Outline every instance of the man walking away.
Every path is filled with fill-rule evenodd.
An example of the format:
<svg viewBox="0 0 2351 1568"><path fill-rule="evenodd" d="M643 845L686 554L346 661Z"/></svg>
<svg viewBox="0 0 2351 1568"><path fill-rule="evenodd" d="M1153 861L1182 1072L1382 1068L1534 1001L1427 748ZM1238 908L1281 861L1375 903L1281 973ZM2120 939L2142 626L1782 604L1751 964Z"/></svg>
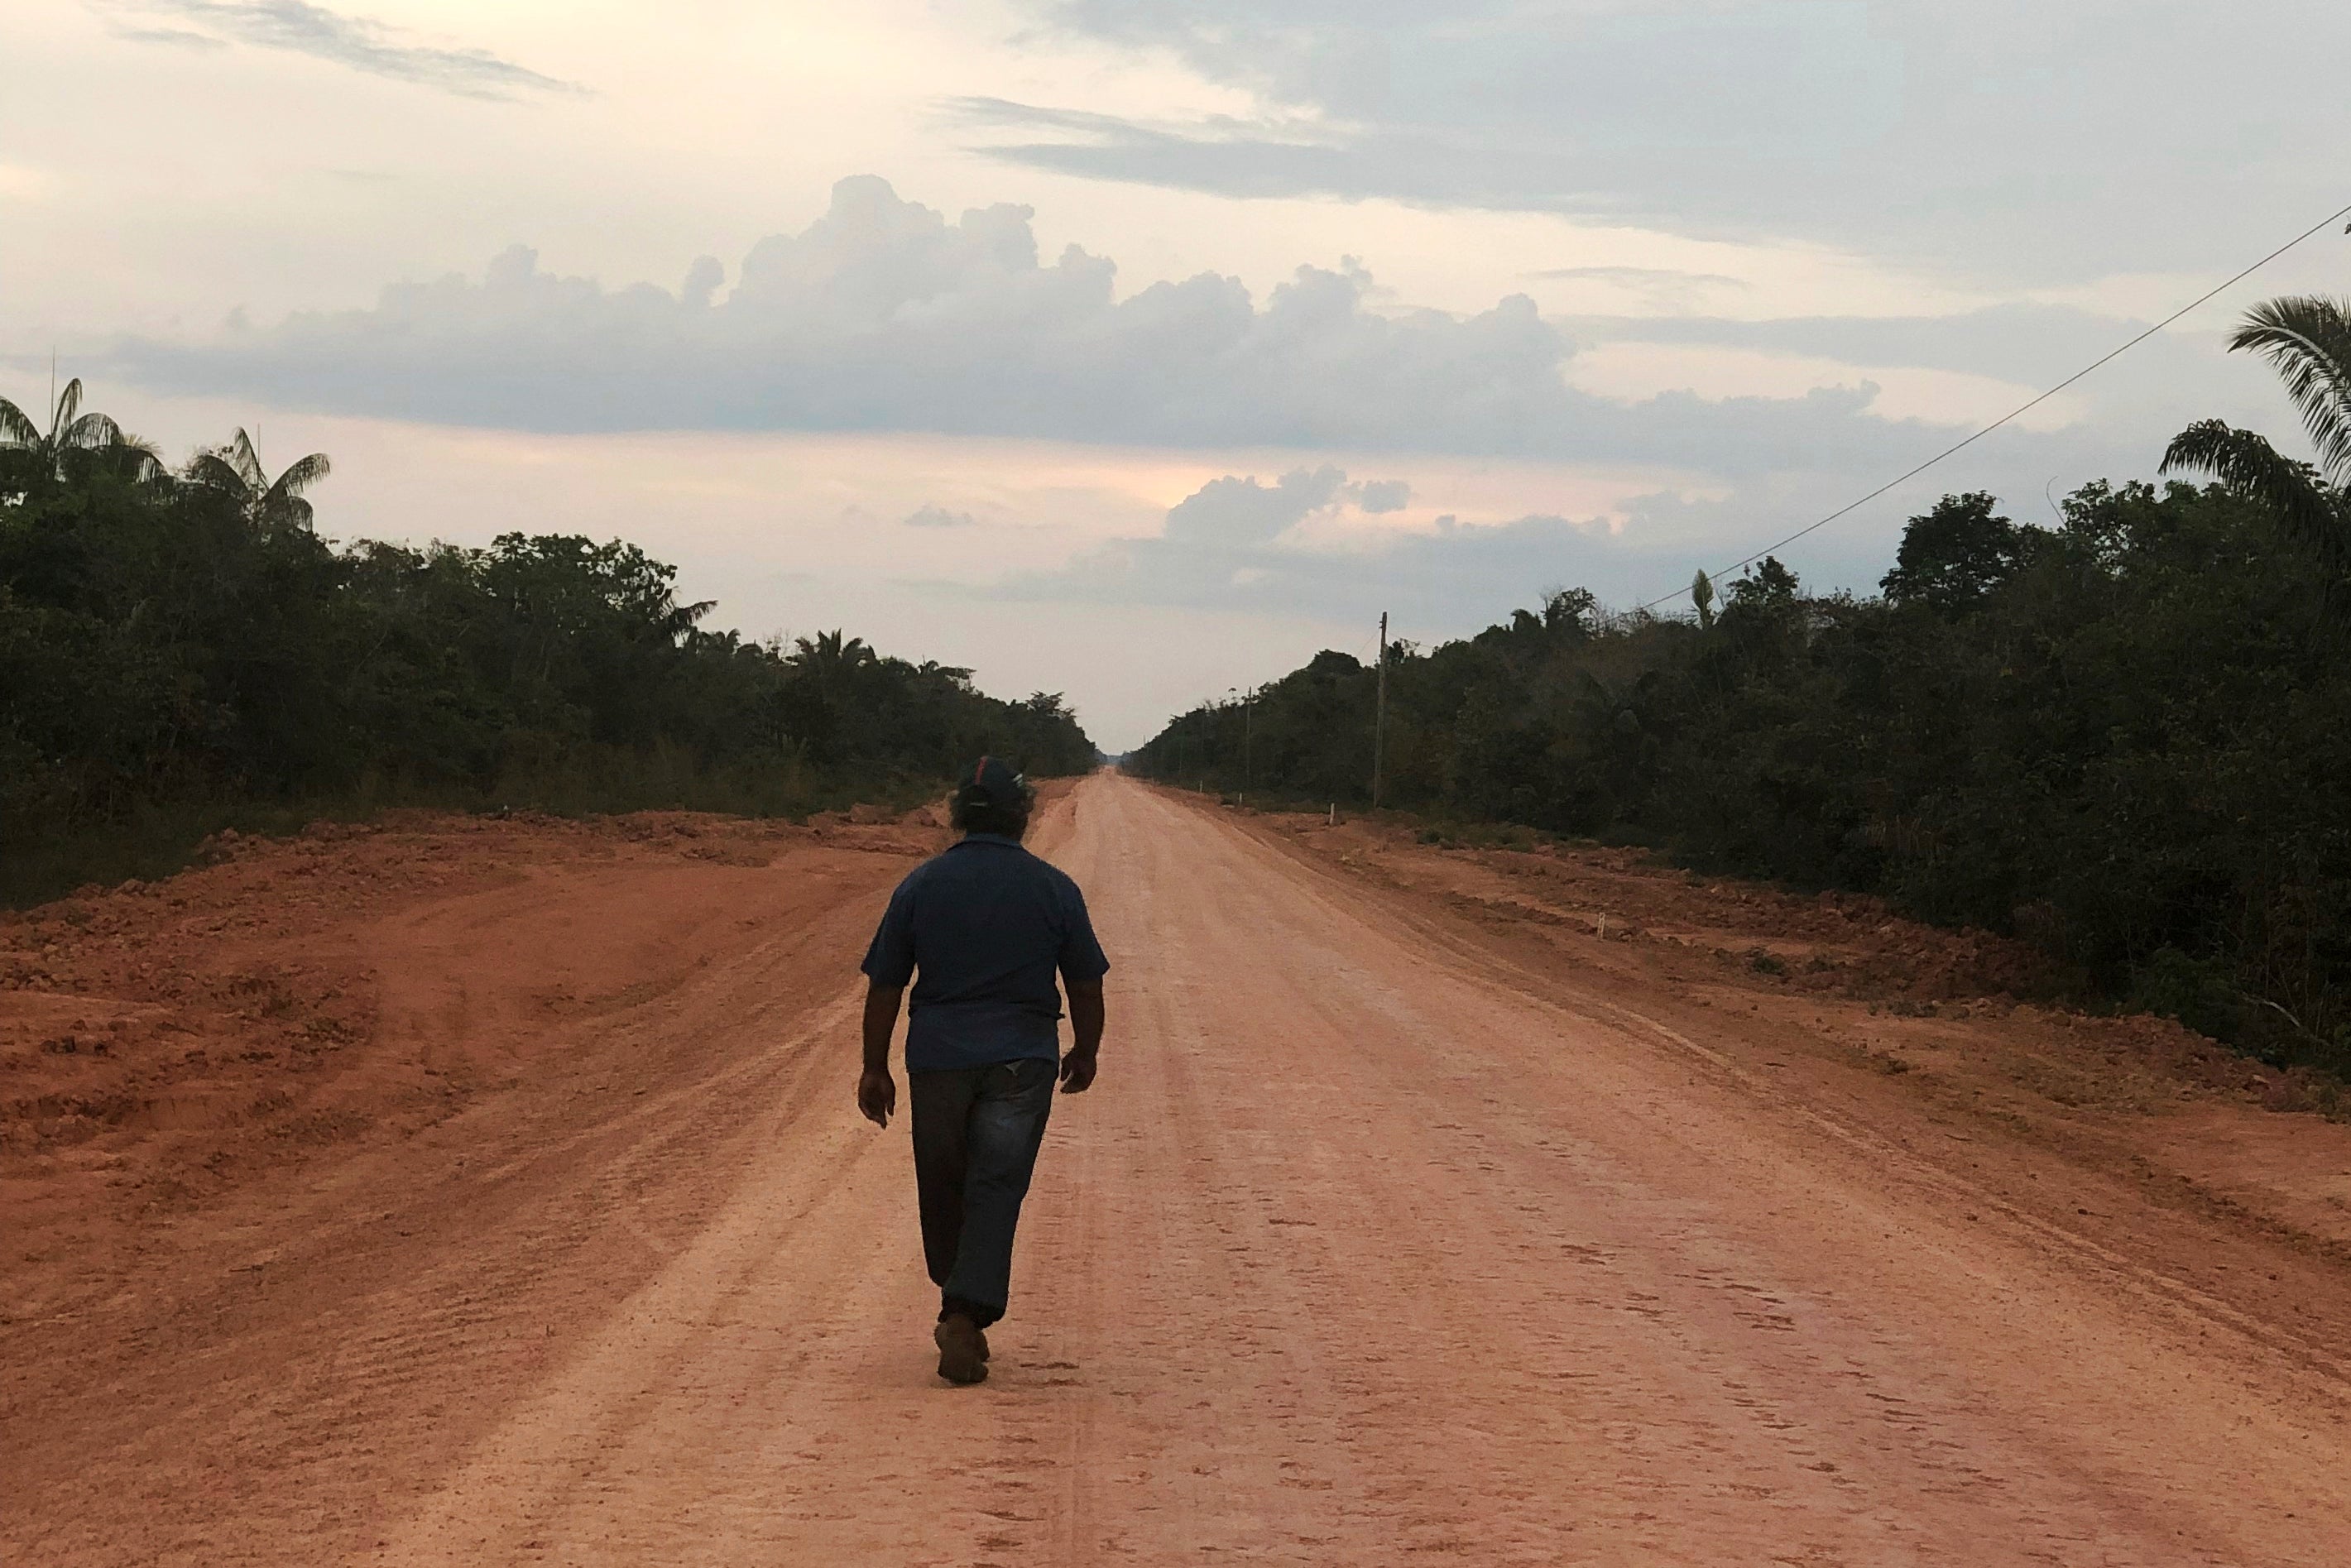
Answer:
<svg viewBox="0 0 2351 1568"><path fill-rule="evenodd" d="M1062 1093L1081 1093L1093 1082L1105 1016L1102 980L1108 968L1075 882L1021 846L1034 797L1023 779L1002 761L986 757L967 774L954 799L953 821L965 836L950 849L912 871L895 891L862 967L870 982L863 1017L863 1065L856 1093L861 1112L885 1127L897 1102L888 1055L903 993L914 981L905 1048L921 1228L929 1276L943 1292L935 1333L941 1376L961 1385L983 1380L989 1354L984 1331L1006 1311L1015 1231L1059 1079ZM1059 1052L1057 973L1067 988L1074 1040L1066 1058Z"/></svg>

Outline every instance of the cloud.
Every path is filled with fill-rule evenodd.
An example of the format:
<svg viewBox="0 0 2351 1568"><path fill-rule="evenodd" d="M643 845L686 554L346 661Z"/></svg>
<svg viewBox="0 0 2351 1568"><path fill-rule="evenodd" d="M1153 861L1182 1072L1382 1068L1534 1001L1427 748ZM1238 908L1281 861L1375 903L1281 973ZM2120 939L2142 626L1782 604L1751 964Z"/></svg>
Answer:
<svg viewBox="0 0 2351 1568"><path fill-rule="evenodd" d="M1164 538L1173 545L1241 549L1269 542L1313 513L1333 506L1346 487L1344 472L1327 465L1311 472L1301 469L1284 475L1271 486L1261 486L1255 477L1225 476L1210 482L1168 512Z"/></svg>
<svg viewBox="0 0 2351 1568"><path fill-rule="evenodd" d="M1392 511L1401 506L1402 481L1354 483L1338 467L1286 472L1272 483L1230 474L1209 481L1170 510L1156 538L1111 540L1058 570L1018 574L985 592L988 597L1033 601L1071 601L1351 617L1384 604L1426 628L1470 624L1539 599L1544 588L1588 580L1620 587L1635 580L1656 549L1614 537L1604 524L1540 516L1480 527L1438 517L1432 532L1368 528L1344 512ZM1332 529L1310 545L1291 531L1311 517L1354 526Z"/></svg>
<svg viewBox="0 0 2351 1568"><path fill-rule="evenodd" d="M109 29L111 36L127 42L141 43L206 52L221 50L230 47L226 41L211 36L183 29L164 27L136 27L117 26Z"/></svg>
<svg viewBox="0 0 2351 1568"><path fill-rule="evenodd" d="M1410 486L1402 480L1351 482L1343 470L1330 464L1311 470L1301 467L1283 474L1270 486L1250 476L1227 476L1208 482L1168 511L1161 540L1171 547L1210 556L1230 551L1251 551L1274 543L1307 519L1353 507L1366 515L1395 512L1408 504Z"/></svg>
<svg viewBox="0 0 2351 1568"><path fill-rule="evenodd" d="M1585 587L1619 610L1663 598L1667 614L1681 606L1694 568L1737 576L1733 564L1846 506L1884 478L1793 469L1751 476L1708 496L1667 490L1622 500L1614 517L1580 518L1545 513L1467 521L1447 514L1414 528L1371 521L1370 486L1331 467L1289 472L1274 483L1229 475L1209 481L1171 510L1158 536L1105 541L1058 569L1016 572L977 592L998 600L1164 607L1360 622L1389 608L1412 637L1465 635L1561 587ZM2151 452L2132 449L2098 432L2050 437L2025 464L1979 446L1775 552L1807 582L1823 591L1872 591L1892 559L1904 524L1946 494L1983 488L2000 497L2012 517L2046 526L2056 522L2054 497L2098 477L2145 472Z"/></svg>
<svg viewBox="0 0 2351 1568"><path fill-rule="evenodd" d="M1725 286L1744 288L1749 287L1743 280L1725 275L1625 266L1584 266L1539 270L1527 276L1546 279L1592 280L1630 287L1661 287Z"/></svg>
<svg viewBox="0 0 2351 1568"><path fill-rule="evenodd" d="M1432 527L1354 550L1311 550L1263 544L1220 546L1174 538L1111 541L1058 570L1019 574L978 593L992 599L1195 609L1350 620L1393 611L1404 633L1418 638L1451 636L1473 630L1560 587L1588 586L1610 602L1625 606L1688 579L1688 549L1613 532L1600 521L1533 515L1497 523L1462 524L1448 515Z"/></svg>
<svg viewBox="0 0 2351 1568"><path fill-rule="evenodd" d="M1724 290L1747 291L1750 286L1740 278L1719 274L1626 266L1583 266L1539 270L1527 276L1539 280L1596 283L1639 296L1653 308L1681 310Z"/></svg>
<svg viewBox="0 0 2351 1568"><path fill-rule="evenodd" d="M1249 113L1158 121L984 99L951 105L978 150L1018 164L1091 177L1240 195L1382 197L1430 205L1547 212L1715 238L1808 240L1980 279L2074 281L2104 274L2221 267L2335 205L2337 176L2315 152L2351 131L2332 67L2351 46L2351 8L2297 6L2292 50L2262 27L2213 28L2206 0L2156 0L2053 6L2041 0L1874 0L1868 5L1723 0L1532 6L1496 0L1034 0L1046 26L1153 58L1177 57L1207 81L1255 100Z"/></svg>
<svg viewBox="0 0 2351 1568"><path fill-rule="evenodd" d="M478 48L431 47L401 42L406 32L364 17L349 16L301 0L137 0L137 9L170 15L250 45L306 55L367 74L415 83L463 97L507 100L527 93L573 93L582 89ZM117 36L135 41L193 47L221 47L224 38L174 28L117 29Z"/></svg>
<svg viewBox="0 0 2351 1568"><path fill-rule="evenodd" d="M1859 367L1943 369L2016 382L2054 383L2137 335L2147 324L2067 306L2013 302L1950 315L1911 317L1807 317L1740 320L1715 317L1570 317L1558 324L1583 342L1622 341L1712 346L1820 357Z"/></svg>
<svg viewBox="0 0 2351 1568"><path fill-rule="evenodd" d="M1945 316L1787 318L1746 321L1704 317L1567 317L1554 323L1594 351L1620 344L1655 344L1679 350L1723 349L1836 362L1858 379L1875 371L1951 371L2005 384L2013 398L2057 385L2139 335L2147 322L2065 306L2020 302ZM2142 341L2063 395L2069 420L2064 429L2036 431L2027 440L2012 427L1998 435L1991 450L2008 468L1991 478L2002 483L2020 470L2038 480L2053 472L2086 475L2085 463L2104 464L2113 475L2147 473L2168 439L2192 420L2215 416L2289 435L2296 421L2266 365L2246 356L2227 354L2212 334L2181 325ZM2014 405L2003 399L1974 406L1977 419Z"/></svg>
<svg viewBox="0 0 2351 1568"><path fill-rule="evenodd" d="M1932 428L1869 416L1870 387L1821 389L1802 397L1708 400L1680 392L1630 403L1572 388L1562 375L1575 345L1520 295L1473 315L1372 309L1372 277L1358 267L1301 267L1259 302L1238 279L1207 274L1116 297L1113 263L1073 246L1041 262L1026 207L975 208L953 223L867 175L840 182L828 212L801 232L759 240L722 298L717 264L701 260L680 292L549 275L527 246L507 250L481 276L392 286L373 308L298 315L266 328L235 322L210 342L123 341L107 356L112 369L158 389L237 394L310 410L549 432L686 429L934 432L1184 448L1424 452L1692 466L1723 474L1803 465L1880 464L1929 445Z"/></svg>
<svg viewBox="0 0 2351 1568"><path fill-rule="evenodd" d="M903 526L924 528L967 528L976 526L976 519L970 513L951 511L935 504L925 504L903 519Z"/></svg>

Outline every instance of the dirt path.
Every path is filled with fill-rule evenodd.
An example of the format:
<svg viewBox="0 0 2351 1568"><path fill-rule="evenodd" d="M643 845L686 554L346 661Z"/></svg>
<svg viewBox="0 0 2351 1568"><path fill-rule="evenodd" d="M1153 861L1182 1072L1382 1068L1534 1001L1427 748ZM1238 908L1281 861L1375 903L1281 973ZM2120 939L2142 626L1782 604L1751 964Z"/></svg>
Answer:
<svg viewBox="0 0 2351 1568"><path fill-rule="evenodd" d="M1822 1098L1759 1061L1735 1019L1496 947L1432 902L1370 889L1217 813L1106 777L1056 805L1036 843L1086 884L1117 973L1102 1085L1056 1110L990 1382L952 1392L931 1377L904 1125L874 1134L849 1106L853 964L888 877L848 875L818 924L754 932L664 997L582 1029L572 1096L494 1103L309 1185L206 1218L202 1285L142 1302L136 1283L74 1324L0 1338L0 1562L35 1563L1093 1564L1200 1563L2340 1564L2351 1555L2351 1389L2335 1265L2237 1236L2116 1178L2091 1187L2045 1149L1989 1145L1897 1096ZM2239 1291L2204 1282L2216 1257L2250 1277Z"/></svg>

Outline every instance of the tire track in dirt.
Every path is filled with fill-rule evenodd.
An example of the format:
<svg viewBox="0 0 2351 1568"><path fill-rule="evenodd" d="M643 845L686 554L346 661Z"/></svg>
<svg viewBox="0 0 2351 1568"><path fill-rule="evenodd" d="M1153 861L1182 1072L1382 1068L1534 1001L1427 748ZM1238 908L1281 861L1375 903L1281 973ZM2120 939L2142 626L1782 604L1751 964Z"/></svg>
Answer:
<svg viewBox="0 0 2351 1568"><path fill-rule="evenodd" d="M2030 1212L1955 1169L1938 1164L1902 1138L1886 1135L1834 1106L1813 1102L1638 1009L1594 994L1556 975L1542 974L1480 946L1410 899L1384 900L1384 912L1462 966L1554 1007L1565 1028L1628 1026L1703 1062L1712 1074L1748 1101L1772 1106L1781 1115L1808 1123L1830 1137L1848 1145L1883 1172L1896 1172L1941 1199L1992 1213L2048 1246L2074 1254L2082 1267L2107 1270L2118 1285L2139 1294L2149 1306L2174 1310L2243 1336L2351 1395L2351 1359L2335 1343L2296 1323L2244 1311L2183 1277L2109 1247L2085 1231Z"/></svg>
<svg viewBox="0 0 2351 1568"><path fill-rule="evenodd" d="M808 930L772 933L597 1028L610 1061L641 1058L644 1090L550 1102L522 1133L450 1151L489 1170L453 1191L389 1171L381 1202L335 1187L298 1218L361 1253L381 1226L433 1215L421 1234L346 1268L292 1234L251 1301L169 1330L192 1361L73 1397L159 1395L114 1449L79 1438L71 1482L47 1471L33 1509L0 1511L0 1546L26 1561L618 1564L1269 1563L2332 1564L2351 1556L2351 1398L2318 1335L2192 1287L2164 1263L2200 1233L2179 1215L2116 1201L2102 1240L2002 1198L1904 1111L1819 1105L1737 1061L1731 1016L1686 1023L1665 997L1616 996L1484 946L1423 900L1363 889L1196 805L1110 778L1089 781L1040 821L1037 843L1083 882L1115 966L1102 1082L1055 1109L989 1382L950 1391L934 1378L904 1125L877 1135L852 1109L856 957L881 884Z"/></svg>
<svg viewBox="0 0 2351 1568"><path fill-rule="evenodd" d="M1463 977L1442 946L1396 952L1394 928L1325 877L1276 868L1271 850L1218 867L1228 828L1206 842L1137 804L1121 836L1172 847L1153 884L1194 894L1195 917L1157 934L1155 962L1196 972L1191 994L1225 999L1220 1017L1181 1026L1197 1062L1238 1070L1224 1138L1259 1122L1262 1170L1247 1186L1301 1203L1321 1239L1349 1243L1334 1269L1353 1288L1315 1301L1292 1334L1366 1347L1393 1401L1336 1387L1329 1399L1360 1417L1347 1448L1389 1479L1356 1487L1350 1526L1299 1560L1382 1560L1414 1544L1497 1560L1633 1560L1751 1561L1791 1548L1826 1562L2075 1560L2090 1542L2122 1561L2238 1561L2235 1549L2181 1539L2202 1501L2242 1485L2227 1464L2203 1468L2200 1487L2169 1486L2134 1438L2178 1414L2150 1389L2137 1422L2085 1408L2076 1434L2044 1420L2036 1380L2002 1362L2064 1363L2039 1341L2073 1313L2127 1342L2137 1336L2103 1285L2085 1301L2067 1258L2039 1259L2036 1238L1984 1237L1980 1197L1959 1178L1888 1191L1883 1144L1829 1145L1782 1099L1723 1103L1726 1084L1611 1025L1497 990L1482 958ZM1484 1459L1478 1484L1423 1517L1376 1523L1383 1496L1443 1497L1446 1480L1417 1463L1453 1425ZM2312 1399L2270 1366L2283 1448L2337 1443L2331 1415L2295 1433ZM2209 1371L2196 1349L2125 1343L2122 1386L2167 1377L2166 1351L2191 1382ZM1318 1183L1301 1134L1329 1126L1332 1101L1357 1136L1322 1145L1346 1181ZM1623 1475L1623 1511L1577 1519L1607 1491L1590 1477ZM2294 1531L2275 1561L2325 1560ZM1979 1343L1938 1345L1938 1323L1952 1317ZM1404 1348L1431 1358L1426 1381L1403 1376ZM2231 1404L2231 1367L2199 1390ZM2058 1367L2058 1380L2092 1396L2099 1381ZM1289 1451L1312 1456L1324 1445L1300 1430ZM1580 1200L1587 1223L1578 1231L1556 1224ZM1570 1259L1568 1281L1541 1265Z"/></svg>

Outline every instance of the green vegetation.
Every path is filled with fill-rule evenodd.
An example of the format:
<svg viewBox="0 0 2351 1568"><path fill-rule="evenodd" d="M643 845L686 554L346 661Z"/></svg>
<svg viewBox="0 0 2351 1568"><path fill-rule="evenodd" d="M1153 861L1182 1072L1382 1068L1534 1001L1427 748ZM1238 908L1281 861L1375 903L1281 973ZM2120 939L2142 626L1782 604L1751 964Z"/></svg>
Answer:
<svg viewBox="0 0 2351 1568"><path fill-rule="evenodd" d="M82 413L78 382L66 388L46 429L0 399L0 901L26 902L87 882L159 874L218 826L273 826L400 802L587 811L674 806L772 814L926 792L983 750L1017 759L1040 776L1090 768L1095 750L1058 695L1000 702L973 689L968 671L883 656L836 632L783 645L698 628L710 605L677 602L674 570L625 543L510 533L485 549L361 542L340 549L316 536L306 491L329 471L316 454L271 478L244 433L174 474L104 415Z"/></svg>
<svg viewBox="0 0 2351 1568"><path fill-rule="evenodd" d="M2255 314L2238 341L2280 359L2327 466L2323 474L2281 457L2260 437L2208 422L2174 443L2166 466L2218 475L2211 486L2090 484L2065 500L2059 528L2020 527L1986 494L1951 496L1909 524L1878 598L1812 595L1768 557L1726 589L1698 580L1690 620L1604 614L1588 591L1562 591L1471 638L1424 652L1391 645L1386 802L1451 820L1519 822L1562 833L1657 846L1702 869L1879 893L1915 916L2009 932L2037 945L2085 992L2162 1012L2274 1060L2351 1071L2351 666L2342 591L2351 536L2342 480L2351 476L2351 333L2338 307L2286 299ZM1240 705L1203 707L1177 718L1128 763L1150 776L1311 800L1363 800L1370 775L1374 670L1328 651Z"/></svg>

